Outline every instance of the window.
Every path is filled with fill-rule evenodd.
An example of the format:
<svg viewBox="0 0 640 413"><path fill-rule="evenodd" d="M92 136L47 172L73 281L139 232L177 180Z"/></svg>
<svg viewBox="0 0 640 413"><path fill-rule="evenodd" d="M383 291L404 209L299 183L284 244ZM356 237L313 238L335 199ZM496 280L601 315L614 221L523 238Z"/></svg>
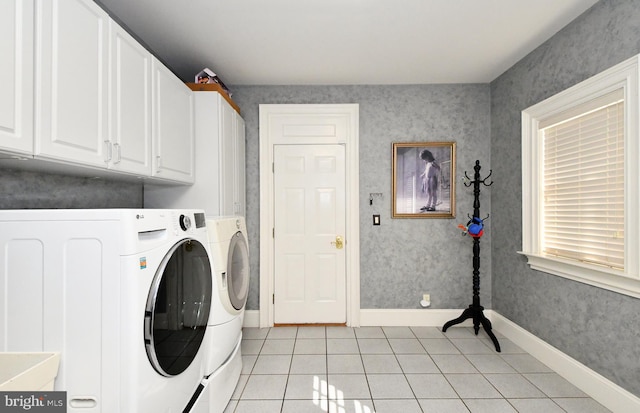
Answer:
<svg viewBox="0 0 640 413"><path fill-rule="evenodd" d="M640 57L636 56L618 65L527 109L522 113L523 249L531 268L640 298L639 248L640 228L640 184L638 163L640 162L638 118L639 114L638 79Z"/></svg>

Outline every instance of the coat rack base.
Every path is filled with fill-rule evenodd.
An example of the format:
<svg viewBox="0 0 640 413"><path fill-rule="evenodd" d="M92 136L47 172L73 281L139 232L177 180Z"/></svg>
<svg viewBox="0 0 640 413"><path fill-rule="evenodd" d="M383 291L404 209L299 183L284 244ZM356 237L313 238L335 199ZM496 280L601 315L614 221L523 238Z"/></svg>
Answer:
<svg viewBox="0 0 640 413"><path fill-rule="evenodd" d="M442 331L445 332L449 327L463 322L468 319L473 319L474 331L477 336L481 325L494 344L497 352L501 352L499 343L495 335L493 334L491 322L486 317L483 312L484 307L477 305L471 305L466 309L464 310L461 316L455 319L451 320L444 324Z"/></svg>

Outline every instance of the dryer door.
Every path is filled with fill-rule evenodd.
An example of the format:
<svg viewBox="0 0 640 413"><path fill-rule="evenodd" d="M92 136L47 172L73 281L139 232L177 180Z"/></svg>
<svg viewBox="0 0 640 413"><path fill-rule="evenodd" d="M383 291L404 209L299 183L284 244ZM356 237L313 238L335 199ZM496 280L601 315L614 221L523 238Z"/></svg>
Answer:
<svg viewBox="0 0 640 413"><path fill-rule="evenodd" d="M232 306L239 311L243 309L247 300L249 285L249 260L247 242L242 232L238 231L233 236L230 243L227 261L227 268L226 279L228 295Z"/></svg>
<svg viewBox="0 0 640 413"><path fill-rule="evenodd" d="M184 239L173 246L163 260L155 275L148 297L146 306L144 331L145 345L148 357L156 371L164 376L172 376L180 374L188 368L197 354L203 340L210 312L212 288L212 274L210 261L206 249L199 241L192 239Z"/></svg>

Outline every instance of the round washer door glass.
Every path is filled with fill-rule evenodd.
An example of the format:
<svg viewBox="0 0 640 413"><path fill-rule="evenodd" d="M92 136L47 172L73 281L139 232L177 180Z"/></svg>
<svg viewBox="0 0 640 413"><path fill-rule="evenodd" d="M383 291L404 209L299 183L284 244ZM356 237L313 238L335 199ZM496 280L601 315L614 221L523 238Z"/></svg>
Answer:
<svg viewBox="0 0 640 413"><path fill-rule="evenodd" d="M232 306L237 310L243 309L247 300L249 285L249 260L247 243L245 238L241 232L236 232L231 240L229 249L227 267L227 289Z"/></svg>
<svg viewBox="0 0 640 413"><path fill-rule="evenodd" d="M156 371L164 376L172 376L180 374L188 368L197 354L203 340L210 312L212 288L212 275L210 262L207 251L201 243L193 239L185 239L174 245L165 257L157 271L149 293L146 306L144 331L145 345L148 357Z"/></svg>

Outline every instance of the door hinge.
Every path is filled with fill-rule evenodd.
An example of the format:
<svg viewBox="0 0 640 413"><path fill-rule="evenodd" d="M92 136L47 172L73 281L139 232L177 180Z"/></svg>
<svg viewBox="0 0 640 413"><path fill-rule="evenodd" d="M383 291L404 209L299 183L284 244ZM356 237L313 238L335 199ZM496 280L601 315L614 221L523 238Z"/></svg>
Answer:
<svg viewBox="0 0 640 413"><path fill-rule="evenodd" d="M272 162L272 173L275 173L275 164L276 163Z"/></svg>
<svg viewBox="0 0 640 413"><path fill-rule="evenodd" d="M273 294L272 297L272 304L275 304L275 294Z"/></svg>
<svg viewBox="0 0 640 413"><path fill-rule="evenodd" d="M272 238L275 238L275 228L272 228Z"/></svg>

